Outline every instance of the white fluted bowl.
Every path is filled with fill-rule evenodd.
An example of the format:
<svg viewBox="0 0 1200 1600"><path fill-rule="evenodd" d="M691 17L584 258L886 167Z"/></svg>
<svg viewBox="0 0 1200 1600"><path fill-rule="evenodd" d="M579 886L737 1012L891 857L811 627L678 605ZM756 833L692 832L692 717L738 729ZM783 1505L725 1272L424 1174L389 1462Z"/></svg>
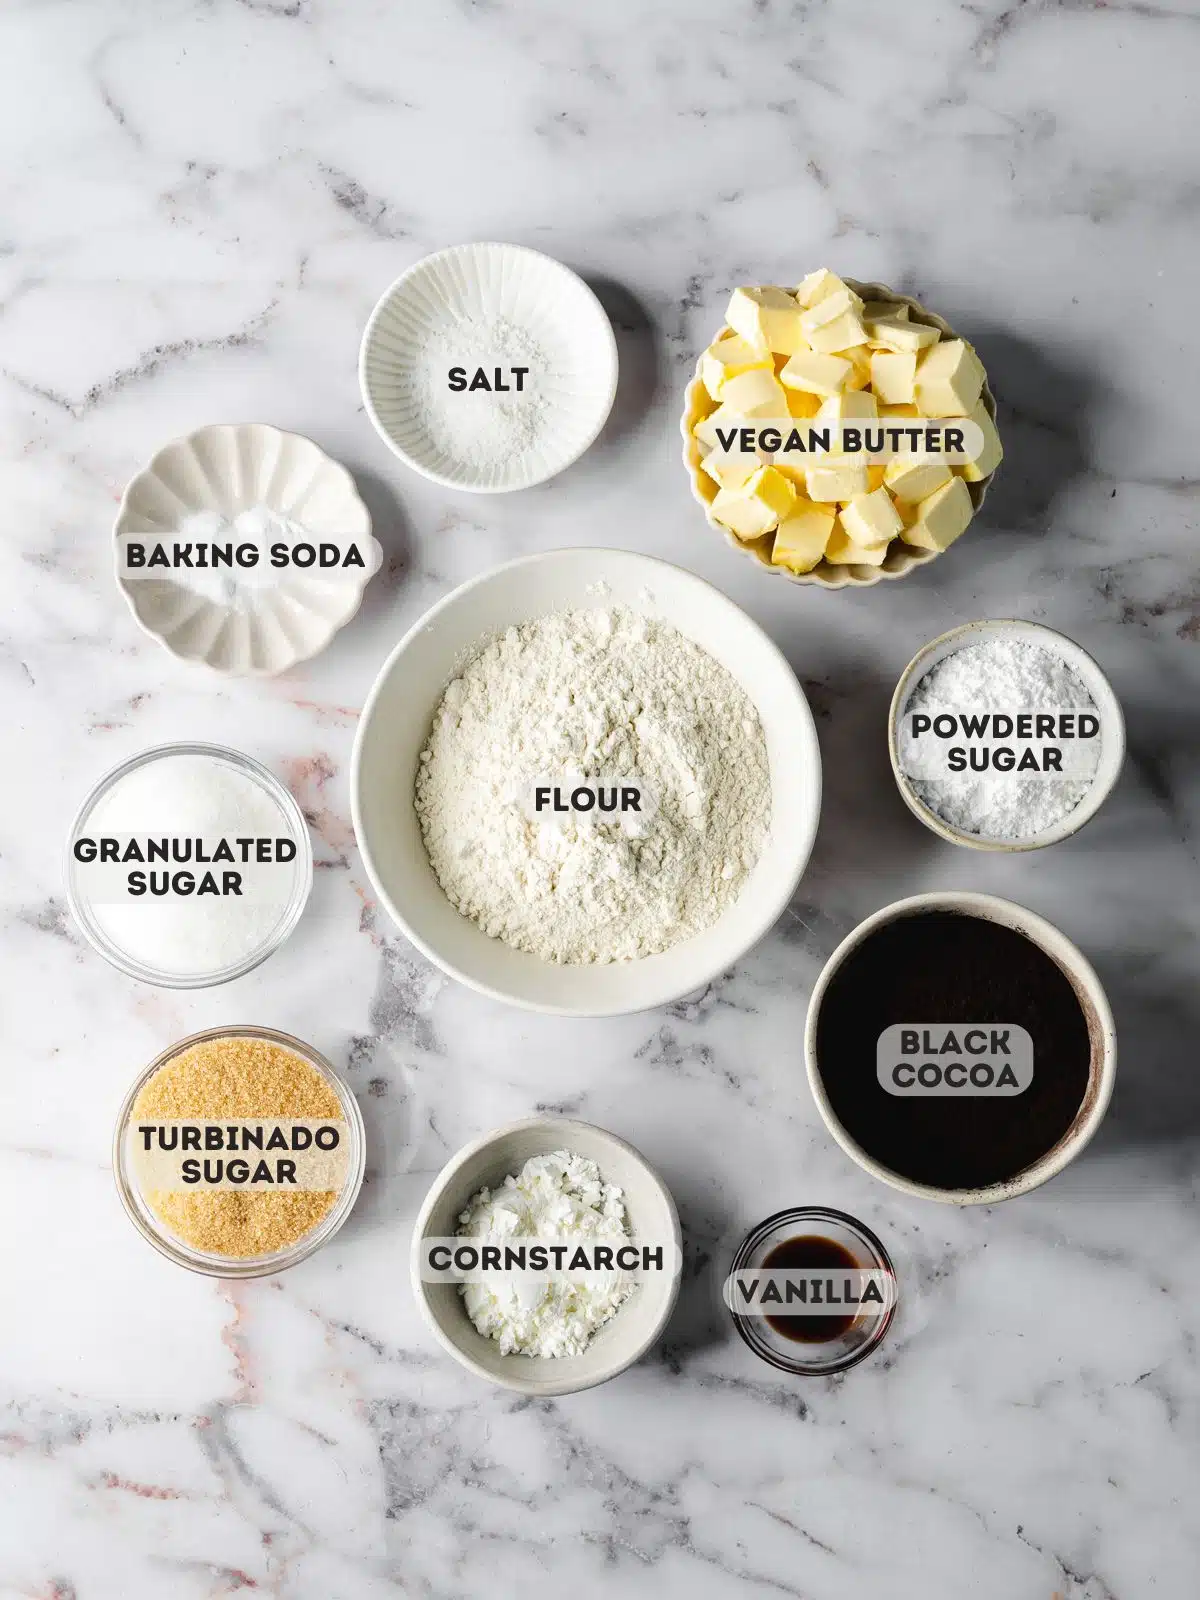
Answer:
<svg viewBox="0 0 1200 1600"><path fill-rule="evenodd" d="M265 424L213 424L163 446L127 486L113 530L118 585L140 627L175 656L232 675L272 676L318 654L358 611L367 582L381 564L381 549L371 533L371 519L349 472L308 439ZM199 595L172 577L128 579L121 570L121 537L137 533L157 540L176 539L182 520L197 512L214 512L231 522L239 513L261 506L314 535L356 540L367 551L366 566L323 573L292 569L278 583L246 593L244 605L233 606Z"/></svg>
<svg viewBox="0 0 1200 1600"><path fill-rule="evenodd" d="M618 363L615 338L606 313L592 290L570 268L530 248L498 243L477 243L452 247L419 260L391 285L377 304L365 330L360 355L360 382L366 409L381 437L405 464L442 486L473 492L506 492L531 487L558 474L580 457L600 433L615 399ZM546 370L537 375L537 394L545 398L545 410L533 442L494 461L471 462L437 431L437 420L423 400L419 380L423 346L466 327L468 335L458 364L474 367L470 325L503 322L523 331L546 355ZM464 408L474 402L469 393L457 396Z"/></svg>

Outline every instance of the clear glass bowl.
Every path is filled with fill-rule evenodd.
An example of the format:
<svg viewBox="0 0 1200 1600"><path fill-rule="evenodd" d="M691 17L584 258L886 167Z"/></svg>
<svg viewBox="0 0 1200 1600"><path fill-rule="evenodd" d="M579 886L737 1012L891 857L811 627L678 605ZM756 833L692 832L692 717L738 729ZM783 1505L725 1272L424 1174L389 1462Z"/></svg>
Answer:
<svg viewBox="0 0 1200 1600"><path fill-rule="evenodd" d="M233 749L205 743L173 743L153 747L115 767L92 789L74 819L67 842L65 876L68 902L74 918L91 945L117 969L142 982L165 988L192 989L211 987L231 981L254 969L278 949L295 929L309 897L313 881L313 859L311 838L305 818L292 794L265 766ZM126 775L156 761L181 756L205 756L217 759L258 784L278 806L297 845L293 890L273 930L263 943L234 964L212 971L188 973L166 972L149 966L127 954L101 926L81 886L72 847L100 800Z"/></svg>
<svg viewBox="0 0 1200 1600"><path fill-rule="evenodd" d="M113 1168L119 1196L130 1219L141 1234L168 1259L194 1272L221 1279L243 1279L269 1276L297 1264L327 1243L341 1228L355 1205L365 1174L365 1134L361 1112L353 1094L326 1059L306 1043L283 1032L264 1027L250 1025L213 1028L189 1036L174 1043L146 1067L129 1090L119 1112L113 1141ZM163 1066L192 1046L221 1038L257 1038L291 1049L319 1073L337 1095L350 1136L349 1168L341 1190L332 1208L315 1227L281 1250L259 1257L232 1257L200 1252L172 1233L144 1199L128 1158L126 1133L136 1099L148 1080Z"/></svg>
<svg viewBox="0 0 1200 1600"><path fill-rule="evenodd" d="M817 1206L791 1208L770 1216L751 1231L739 1247L731 1267L732 1272L762 1268L765 1257L779 1244L799 1236L814 1235L841 1245L853 1258L859 1268L881 1272L891 1285L891 1300L880 1315L858 1316L848 1328L822 1343L798 1342L780 1333L762 1316L746 1316L731 1312L738 1334L757 1356L779 1369L801 1376L826 1376L843 1371L863 1360L878 1347L891 1325L896 1309L897 1283L894 1267L881 1240L866 1226L844 1212Z"/></svg>

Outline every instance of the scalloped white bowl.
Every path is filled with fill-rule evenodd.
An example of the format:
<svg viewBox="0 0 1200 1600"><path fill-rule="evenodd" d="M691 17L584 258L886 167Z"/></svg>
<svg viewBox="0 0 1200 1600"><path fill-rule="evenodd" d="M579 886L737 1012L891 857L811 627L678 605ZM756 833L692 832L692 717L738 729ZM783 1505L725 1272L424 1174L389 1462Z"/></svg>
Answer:
<svg viewBox="0 0 1200 1600"><path fill-rule="evenodd" d="M262 423L209 425L164 446L128 484L113 528L117 583L141 629L176 656L230 675L275 675L319 653L359 609L366 585L381 563L382 552L371 532L371 519L348 471L307 438ZM122 575L119 557L121 536L131 534L174 538L183 519L197 512L214 512L231 521L239 513L261 505L317 536L354 538L371 550L366 568L320 574L294 570L278 584L248 592L246 606L235 608L200 595L167 577L129 580Z"/></svg>
<svg viewBox="0 0 1200 1600"><path fill-rule="evenodd" d="M608 417L616 394L618 363L614 332L600 301L584 281L559 261L526 247L497 243L474 243L447 248L415 263L385 291L367 324L360 353L360 382L366 410L381 437L405 464L443 487L482 493L508 492L535 486L567 468L594 442ZM455 456L439 438L410 381L424 343L467 322L495 322L502 319L527 332L548 356L548 370L539 376L540 392L548 402L546 421L533 444L500 462L477 468ZM471 351L464 349L462 363L471 365Z"/></svg>

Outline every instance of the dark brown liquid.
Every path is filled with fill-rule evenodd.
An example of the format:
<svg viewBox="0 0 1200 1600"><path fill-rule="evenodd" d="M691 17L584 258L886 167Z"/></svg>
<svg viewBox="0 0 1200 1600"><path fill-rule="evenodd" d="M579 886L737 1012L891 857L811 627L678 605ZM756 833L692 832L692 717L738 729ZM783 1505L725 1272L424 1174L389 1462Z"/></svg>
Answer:
<svg viewBox="0 0 1200 1600"><path fill-rule="evenodd" d="M804 1235L785 1240L773 1247L763 1259L761 1266L763 1270L842 1273L859 1268L859 1262L842 1244L829 1238L815 1235ZM813 1314L807 1312L800 1314L769 1315L764 1319L779 1334L793 1341L805 1343L824 1343L835 1340L847 1332L856 1320L856 1313Z"/></svg>

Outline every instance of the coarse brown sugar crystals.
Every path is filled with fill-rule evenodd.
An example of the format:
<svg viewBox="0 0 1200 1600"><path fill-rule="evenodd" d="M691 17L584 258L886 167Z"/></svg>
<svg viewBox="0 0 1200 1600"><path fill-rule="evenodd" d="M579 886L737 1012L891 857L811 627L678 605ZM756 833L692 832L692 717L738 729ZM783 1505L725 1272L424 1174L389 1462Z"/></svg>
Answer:
<svg viewBox="0 0 1200 1600"><path fill-rule="evenodd" d="M362 1178L362 1122L353 1098L323 1059L299 1041L267 1029L215 1030L183 1041L152 1064L126 1101L117 1135L118 1183L131 1218L159 1248L184 1264L220 1275L222 1263L230 1263L233 1276L278 1270L320 1243L348 1212Z"/></svg>

